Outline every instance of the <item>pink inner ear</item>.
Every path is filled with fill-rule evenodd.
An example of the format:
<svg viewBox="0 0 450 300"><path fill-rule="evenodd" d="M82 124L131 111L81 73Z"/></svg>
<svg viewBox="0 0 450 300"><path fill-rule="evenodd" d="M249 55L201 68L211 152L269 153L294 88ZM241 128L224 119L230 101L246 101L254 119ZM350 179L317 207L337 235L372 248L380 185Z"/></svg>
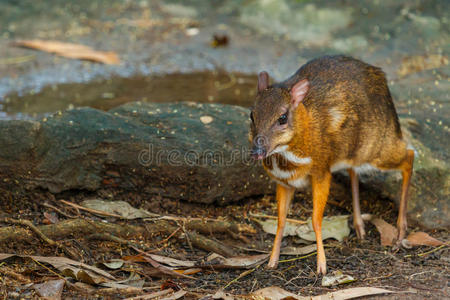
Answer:
<svg viewBox="0 0 450 300"><path fill-rule="evenodd" d="M269 76L267 72L263 71L259 73L258 78L258 91L260 92L267 88L269 84Z"/></svg>
<svg viewBox="0 0 450 300"><path fill-rule="evenodd" d="M297 107L304 98L306 95L309 89L309 80L305 79L298 82L292 87L291 92L292 101L292 105L294 108Z"/></svg>

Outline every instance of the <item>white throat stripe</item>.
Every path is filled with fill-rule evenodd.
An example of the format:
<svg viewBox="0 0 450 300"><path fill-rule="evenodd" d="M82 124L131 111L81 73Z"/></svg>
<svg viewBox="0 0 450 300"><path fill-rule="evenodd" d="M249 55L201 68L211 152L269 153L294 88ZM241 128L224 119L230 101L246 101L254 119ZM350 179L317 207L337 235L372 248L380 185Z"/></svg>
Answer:
<svg viewBox="0 0 450 300"><path fill-rule="evenodd" d="M299 157L297 156L293 153L289 151L285 151L279 154L283 155L285 158L285 159L292 163L297 164L308 164L312 161L310 157Z"/></svg>
<svg viewBox="0 0 450 300"><path fill-rule="evenodd" d="M273 176L280 179L286 179L290 178L295 174L295 170L293 171L287 171L281 170L278 166L275 158L273 156L272 159L272 170L270 170L270 174L271 172Z"/></svg>

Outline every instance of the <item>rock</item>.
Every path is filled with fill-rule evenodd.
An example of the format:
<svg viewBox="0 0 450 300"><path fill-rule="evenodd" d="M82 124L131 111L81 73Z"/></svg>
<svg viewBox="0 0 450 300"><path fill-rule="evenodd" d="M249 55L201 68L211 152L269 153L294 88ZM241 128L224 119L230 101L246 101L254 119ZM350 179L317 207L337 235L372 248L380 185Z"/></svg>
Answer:
<svg viewBox="0 0 450 300"><path fill-rule="evenodd" d="M240 107L214 104L206 105L190 103L170 104L152 104L130 103L106 112L88 108L76 109L57 114L42 122L18 121L0 121L0 180L4 183L17 183L16 188L29 190L40 188L56 193L73 189L94 191L103 188L132 190L164 197L203 203L227 203L251 196L269 192L271 185L261 166L252 162L248 155L248 110ZM205 114L213 119L210 123L204 124L201 119Z"/></svg>

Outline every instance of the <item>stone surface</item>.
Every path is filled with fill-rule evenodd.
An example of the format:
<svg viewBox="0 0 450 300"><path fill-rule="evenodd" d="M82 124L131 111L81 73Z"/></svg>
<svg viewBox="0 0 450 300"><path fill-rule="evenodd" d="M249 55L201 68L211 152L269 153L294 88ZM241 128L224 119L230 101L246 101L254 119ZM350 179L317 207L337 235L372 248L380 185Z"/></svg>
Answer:
<svg viewBox="0 0 450 300"><path fill-rule="evenodd" d="M29 190L40 188L56 193L73 189L94 191L103 188L122 189L201 203L227 203L247 197L266 193L271 190L269 181L261 166L254 163L248 156L248 110L241 107L211 104L205 105L192 103L176 104L151 104L131 103L106 112L88 108L74 109L53 116L42 122L26 121L0 121L0 181L14 183ZM201 120L206 115L213 120L205 125Z"/></svg>

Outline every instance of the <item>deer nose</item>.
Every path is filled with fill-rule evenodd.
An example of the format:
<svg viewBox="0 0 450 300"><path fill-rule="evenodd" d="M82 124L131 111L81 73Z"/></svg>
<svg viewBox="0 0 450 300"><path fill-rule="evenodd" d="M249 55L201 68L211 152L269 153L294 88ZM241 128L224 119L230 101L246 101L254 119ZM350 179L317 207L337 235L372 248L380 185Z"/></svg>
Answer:
<svg viewBox="0 0 450 300"><path fill-rule="evenodd" d="M262 159L266 156L266 152L265 148L261 147L254 147L251 152L253 158L257 160L261 160Z"/></svg>

